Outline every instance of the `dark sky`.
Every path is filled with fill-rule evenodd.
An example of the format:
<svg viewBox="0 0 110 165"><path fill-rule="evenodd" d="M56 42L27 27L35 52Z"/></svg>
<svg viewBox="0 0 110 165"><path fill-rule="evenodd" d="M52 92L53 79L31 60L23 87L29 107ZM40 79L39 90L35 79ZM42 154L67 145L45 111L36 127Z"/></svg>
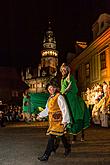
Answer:
<svg viewBox="0 0 110 165"><path fill-rule="evenodd" d="M100 14L105 12L110 14L110 0L7 0L3 1L0 2L0 65L6 65L24 66L32 64L34 65L40 62L41 54L40 52L42 48L42 43L45 30L48 28L48 18L50 17L52 21L52 27L55 33L57 44L57 49L59 52L59 58L63 61L66 57L67 52L74 52L74 44L76 40L81 41L86 41L89 43L92 39L92 32L91 28L93 23L96 21Z"/></svg>

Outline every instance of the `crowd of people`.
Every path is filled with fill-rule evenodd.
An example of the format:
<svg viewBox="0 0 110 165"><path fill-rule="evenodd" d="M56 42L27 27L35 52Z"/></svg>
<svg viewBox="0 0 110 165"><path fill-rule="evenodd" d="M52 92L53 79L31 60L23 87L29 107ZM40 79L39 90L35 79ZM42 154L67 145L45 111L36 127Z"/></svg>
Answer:
<svg viewBox="0 0 110 165"><path fill-rule="evenodd" d="M91 88L87 88L86 95L86 102L88 106L89 106L91 110L91 114L92 120L95 125L100 125L102 127L107 127L109 126L109 122L110 106L110 85L105 82L105 80L102 84L96 83L98 84L94 84L94 86L90 89Z"/></svg>
<svg viewBox="0 0 110 165"><path fill-rule="evenodd" d="M7 121L21 121L23 119L22 112L22 107L20 106L9 106L5 112L5 115L4 113L6 120Z"/></svg>
<svg viewBox="0 0 110 165"><path fill-rule="evenodd" d="M3 110L2 108L0 112L1 116L0 114L1 117L0 118L1 124L2 122L1 127L2 127L3 125L4 127L6 122L10 122L13 121L11 122L18 121L22 121L23 119L22 111L22 107L20 106L14 106L10 105L12 106L5 105L1 107L3 107Z"/></svg>
<svg viewBox="0 0 110 165"><path fill-rule="evenodd" d="M30 108L28 112L25 106L25 109L24 106L14 106L16 105L12 106L13 105L9 106L11 105L8 106L8 105L2 110L0 110L0 126L3 127L7 124L5 123L14 122L19 122L24 121L28 123L32 121L36 121L37 119L36 120L37 115L36 113L32 114L30 111ZM24 103L24 99L23 97L23 101Z"/></svg>

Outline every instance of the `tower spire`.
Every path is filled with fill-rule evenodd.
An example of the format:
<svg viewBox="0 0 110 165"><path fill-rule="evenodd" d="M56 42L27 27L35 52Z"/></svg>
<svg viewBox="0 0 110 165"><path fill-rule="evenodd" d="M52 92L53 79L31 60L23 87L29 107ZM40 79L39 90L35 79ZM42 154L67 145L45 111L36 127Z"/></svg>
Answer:
<svg viewBox="0 0 110 165"><path fill-rule="evenodd" d="M44 36L43 45L43 49L56 49L56 43L55 39L54 34L51 27L51 20L49 17L48 22L48 29L45 34Z"/></svg>
<svg viewBox="0 0 110 165"><path fill-rule="evenodd" d="M52 30L51 23L52 21L50 20L52 20L50 16L49 15L48 22L48 30Z"/></svg>
<svg viewBox="0 0 110 165"><path fill-rule="evenodd" d="M46 72L45 73L46 77L47 75L49 76L53 76L55 75L57 71L58 61L58 51L56 49L56 43L54 34L51 27L51 21L49 17L48 22L48 29L45 34L44 36L43 45L43 50L41 52L42 55L41 62L42 73Z"/></svg>

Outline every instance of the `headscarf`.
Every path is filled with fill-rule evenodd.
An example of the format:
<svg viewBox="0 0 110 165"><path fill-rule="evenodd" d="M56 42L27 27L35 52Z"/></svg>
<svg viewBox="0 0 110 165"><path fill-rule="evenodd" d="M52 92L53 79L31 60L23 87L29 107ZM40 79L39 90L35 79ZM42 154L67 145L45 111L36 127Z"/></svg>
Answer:
<svg viewBox="0 0 110 165"><path fill-rule="evenodd" d="M63 63L60 68L60 71L61 73L64 68L67 72L65 75L62 75L62 78L65 78L65 76L68 82L70 79L70 67L68 66L64 63Z"/></svg>
<svg viewBox="0 0 110 165"><path fill-rule="evenodd" d="M70 67L65 64L67 63L62 63L61 68L60 66L60 71L61 73L63 68L64 69L69 73L70 73Z"/></svg>

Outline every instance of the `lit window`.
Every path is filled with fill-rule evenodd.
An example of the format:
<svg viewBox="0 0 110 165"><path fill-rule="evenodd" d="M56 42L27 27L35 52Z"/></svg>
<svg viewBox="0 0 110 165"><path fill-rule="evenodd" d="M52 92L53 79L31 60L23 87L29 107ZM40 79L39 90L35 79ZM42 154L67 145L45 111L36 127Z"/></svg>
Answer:
<svg viewBox="0 0 110 165"><path fill-rule="evenodd" d="M32 88L32 84L30 84L30 88Z"/></svg>
<svg viewBox="0 0 110 165"><path fill-rule="evenodd" d="M38 84L37 82L37 87L40 88L42 87L42 83L40 81Z"/></svg>

